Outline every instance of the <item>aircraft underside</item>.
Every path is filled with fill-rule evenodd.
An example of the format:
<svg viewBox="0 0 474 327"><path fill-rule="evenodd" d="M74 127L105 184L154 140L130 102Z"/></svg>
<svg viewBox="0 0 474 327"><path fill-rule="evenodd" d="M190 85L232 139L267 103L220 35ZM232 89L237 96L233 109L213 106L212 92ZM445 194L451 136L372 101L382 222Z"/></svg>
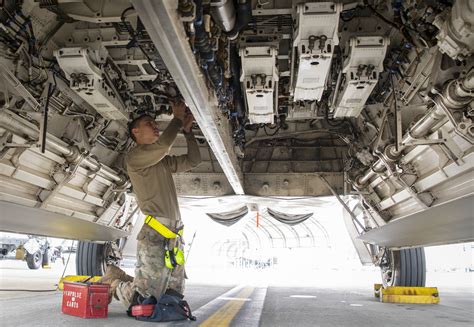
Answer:
<svg viewBox="0 0 474 327"><path fill-rule="evenodd" d="M287 1L139 1L39 1L4 1L0 11L0 197L1 229L7 231L103 242L124 238L136 231L139 212L123 162L124 155L134 146L127 133L127 121L145 113L155 116L162 130L171 119L170 101L182 97L197 120L193 130L199 142L203 163L191 171L174 176L182 206L219 214L221 219L240 219L257 210L275 210L291 220L295 207L319 206L325 196L335 196L344 208L344 222L363 263L384 266L398 260L396 250L429 245L473 241L474 159L473 91L474 6L470 1ZM186 153L185 138L179 135L171 153Z"/></svg>

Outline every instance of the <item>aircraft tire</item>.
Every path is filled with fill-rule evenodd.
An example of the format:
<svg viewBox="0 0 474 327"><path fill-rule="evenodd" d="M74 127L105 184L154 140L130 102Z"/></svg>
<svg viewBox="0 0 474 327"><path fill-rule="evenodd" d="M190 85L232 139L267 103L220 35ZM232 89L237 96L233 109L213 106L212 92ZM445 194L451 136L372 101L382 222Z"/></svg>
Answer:
<svg viewBox="0 0 474 327"><path fill-rule="evenodd" d="M382 277L384 286L417 286L421 287L425 286L426 280L426 261L424 249L423 247L417 248L389 251L390 260L388 270L387 268L384 274L384 268L382 268Z"/></svg>
<svg viewBox="0 0 474 327"><path fill-rule="evenodd" d="M27 253L26 256L26 260L28 268L31 269L35 270L40 268L43 260L43 253L39 250L33 254Z"/></svg>
<svg viewBox="0 0 474 327"><path fill-rule="evenodd" d="M105 270L106 265L104 255L104 244L97 243L84 241L79 241L77 248L76 259L76 271L77 275L92 276L102 276Z"/></svg>

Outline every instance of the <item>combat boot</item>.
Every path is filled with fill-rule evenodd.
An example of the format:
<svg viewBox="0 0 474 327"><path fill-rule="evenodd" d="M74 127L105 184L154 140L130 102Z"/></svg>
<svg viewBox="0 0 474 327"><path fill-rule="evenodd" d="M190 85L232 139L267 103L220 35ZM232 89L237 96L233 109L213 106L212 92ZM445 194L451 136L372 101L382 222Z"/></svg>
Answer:
<svg viewBox="0 0 474 327"><path fill-rule="evenodd" d="M118 267L113 265L108 265L104 274L101 279L98 280L98 282L108 284L112 284L113 281L118 280L126 282L130 282L133 281L133 277L132 277L128 275L122 270Z"/></svg>
<svg viewBox="0 0 474 327"><path fill-rule="evenodd" d="M113 281L112 282L108 290L108 301L109 305L111 303L113 298L118 299L116 296L116 292L117 288L122 281L118 279L117 279Z"/></svg>

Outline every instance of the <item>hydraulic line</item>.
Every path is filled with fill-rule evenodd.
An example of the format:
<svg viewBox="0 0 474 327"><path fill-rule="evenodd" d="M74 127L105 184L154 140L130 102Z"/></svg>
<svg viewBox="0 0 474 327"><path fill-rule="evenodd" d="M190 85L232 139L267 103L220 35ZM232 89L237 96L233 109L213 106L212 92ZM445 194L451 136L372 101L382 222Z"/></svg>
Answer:
<svg viewBox="0 0 474 327"><path fill-rule="evenodd" d="M196 0L196 18L194 22L195 34L194 45L199 55L201 61L200 64L203 69L207 72L208 76L212 83L215 88L219 88L223 82L223 71L219 64L216 61L216 57L212 46L211 41L205 28L203 12L202 0Z"/></svg>
<svg viewBox="0 0 474 327"><path fill-rule="evenodd" d="M232 85L234 92L234 102L235 114L239 117L244 117L245 113L245 107L244 100L242 96L240 81L240 61L236 44L232 42L230 46L230 64L232 75L232 80L231 78Z"/></svg>

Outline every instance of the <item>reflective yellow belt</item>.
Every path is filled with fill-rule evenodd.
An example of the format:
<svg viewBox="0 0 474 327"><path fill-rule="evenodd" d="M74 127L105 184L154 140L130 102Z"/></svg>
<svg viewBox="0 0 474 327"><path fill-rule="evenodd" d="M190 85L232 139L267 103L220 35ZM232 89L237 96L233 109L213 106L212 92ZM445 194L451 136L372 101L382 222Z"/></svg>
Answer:
<svg viewBox="0 0 474 327"><path fill-rule="evenodd" d="M182 229L177 233L174 232L158 221L157 219L150 215L145 216L145 224L146 224L163 236L168 239L177 238L177 237L181 237L183 233L183 229Z"/></svg>

